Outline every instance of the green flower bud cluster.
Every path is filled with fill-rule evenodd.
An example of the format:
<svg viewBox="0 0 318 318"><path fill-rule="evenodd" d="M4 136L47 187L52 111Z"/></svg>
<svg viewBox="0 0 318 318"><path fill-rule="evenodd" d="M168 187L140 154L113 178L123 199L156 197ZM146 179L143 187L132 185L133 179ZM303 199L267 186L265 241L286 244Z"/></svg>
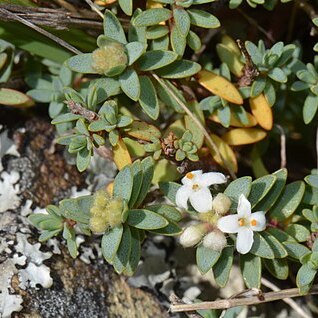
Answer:
<svg viewBox="0 0 318 318"><path fill-rule="evenodd" d="M131 117L119 114L118 110L118 106L116 102L111 100L105 102L98 112L99 118L98 120L94 121L89 125L88 129L92 132L105 131L109 133L109 140L112 145L116 145L119 139L119 133L118 129L126 127L130 125L133 121Z"/></svg>
<svg viewBox="0 0 318 318"><path fill-rule="evenodd" d="M68 152L76 155L76 164L79 171L83 171L89 166L91 156L93 155L93 151L94 147L98 147L103 145L105 143L105 139L97 134L92 134L88 131L87 124L84 118L79 118L76 123L75 129L75 134L64 136L58 139L59 144L68 145Z"/></svg>
<svg viewBox="0 0 318 318"><path fill-rule="evenodd" d="M193 137L191 132L187 130L188 131L185 131L181 139L177 140L174 142L174 146L177 150L175 157L176 161L181 161L187 158L192 161L198 161L199 159L198 155L197 154L198 149L196 145L192 142Z"/></svg>
<svg viewBox="0 0 318 318"><path fill-rule="evenodd" d="M92 67L98 74L105 75L111 77L121 74L125 69L128 63L128 58L125 47L124 45L118 42L108 38L102 34L97 41L99 48L95 50L92 54Z"/></svg>
<svg viewBox="0 0 318 318"><path fill-rule="evenodd" d="M105 191L104 190L100 190L95 193L93 202L92 206L90 210L90 219L89 224L90 228L93 233L103 233L109 228L113 228L121 224L125 221L125 212L127 209L127 207L123 200L118 198L114 198Z"/></svg>
<svg viewBox="0 0 318 318"><path fill-rule="evenodd" d="M193 137L191 132L188 130L184 132L184 133L181 139L177 139L172 133L166 138L163 141L156 137L151 137L151 143L145 145L144 148L146 152L153 152L153 159L158 160L163 151L167 157L175 157L175 160L181 161L187 158L192 161L197 161L200 159L196 153L198 150L197 146L193 143L192 139Z"/></svg>

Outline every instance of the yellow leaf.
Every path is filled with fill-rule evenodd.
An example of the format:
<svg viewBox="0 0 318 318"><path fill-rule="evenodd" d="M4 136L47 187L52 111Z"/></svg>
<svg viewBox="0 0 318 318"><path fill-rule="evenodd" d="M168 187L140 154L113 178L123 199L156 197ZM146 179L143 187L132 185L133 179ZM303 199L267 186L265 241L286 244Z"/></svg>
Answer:
<svg viewBox="0 0 318 318"><path fill-rule="evenodd" d="M111 195L113 194L114 182L110 182L106 187L106 191Z"/></svg>
<svg viewBox="0 0 318 318"><path fill-rule="evenodd" d="M120 170L130 163L132 163L132 160L128 150L123 140L121 139L120 138L116 146L113 147L113 159L118 169Z"/></svg>
<svg viewBox="0 0 318 318"><path fill-rule="evenodd" d="M147 141L151 141L151 137L160 138L161 136L159 129L152 125L142 121L135 120L130 126L129 130L126 131L126 134L137 139L139 139Z"/></svg>
<svg viewBox="0 0 318 318"><path fill-rule="evenodd" d="M23 93L13 89L5 88L1 88L0 91L0 104L7 105L5 106L10 106L20 108L24 108L29 107L34 105L34 102L30 97Z"/></svg>
<svg viewBox="0 0 318 318"><path fill-rule="evenodd" d="M1 53L0 54L0 71L5 64L6 64L8 57L7 53L3 53L5 52Z"/></svg>
<svg viewBox="0 0 318 318"><path fill-rule="evenodd" d="M257 121L261 127L267 130L271 130L273 126L273 117L272 110L267 100L263 94L260 94L259 96L252 98L252 96L249 100L251 110Z"/></svg>
<svg viewBox="0 0 318 318"><path fill-rule="evenodd" d="M163 6L164 5L153 0L147 0L146 7L147 9L158 8L162 8Z"/></svg>
<svg viewBox="0 0 318 318"><path fill-rule="evenodd" d="M231 113L230 126L237 127L253 127L257 125L257 122L254 116L247 112L246 114L248 119L248 123L245 125L240 121L238 120L236 116ZM213 121L219 123L221 122L216 114L212 114L209 118Z"/></svg>
<svg viewBox="0 0 318 318"><path fill-rule="evenodd" d="M222 161L222 160L218 154L214 151L214 149L209 147L210 152L214 160L221 166L225 168L229 167L235 172L237 172L238 168L236 157L233 151L230 146L219 137L215 134L211 134L210 136L213 141L221 154L222 157L224 161Z"/></svg>
<svg viewBox="0 0 318 318"><path fill-rule="evenodd" d="M169 161L165 159L162 159L158 161L157 160L154 171L154 175L152 181L153 184L157 184L158 182L162 182L173 181L179 178L180 174L177 169L177 166L173 164Z"/></svg>
<svg viewBox="0 0 318 318"><path fill-rule="evenodd" d="M118 0L96 0L93 2L97 5L103 6L107 6L111 4L112 4Z"/></svg>
<svg viewBox="0 0 318 318"><path fill-rule="evenodd" d="M236 55L230 50L222 44L221 43L216 45L216 47L218 55L223 63L227 64L230 70L235 76L240 77L243 75L243 69L244 65L241 61L239 56Z"/></svg>
<svg viewBox="0 0 318 318"><path fill-rule="evenodd" d="M263 130L258 128L237 128L229 131L225 134L224 134L222 138L227 144L236 146L239 145L252 144L257 142L265 138L267 134L268 133Z"/></svg>
<svg viewBox="0 0 318 318"><path fill-rule="evenodd" d="M236 87L229 81L223 77L215 74L215 73L205 70L201 70L196 76L198 79L198 81L201 85L214 94L232 103L237 104L243 104L243 99Z"/></svg>
<svg viewBox="0 0 318 318"><path fill-rule="evenodd" d="M238 56L241 56L241 52L235 40L231 38L231 37L227 35L223 35L221 39L221 43L227 48L231 51L234 52L232 53Z"/></svg>

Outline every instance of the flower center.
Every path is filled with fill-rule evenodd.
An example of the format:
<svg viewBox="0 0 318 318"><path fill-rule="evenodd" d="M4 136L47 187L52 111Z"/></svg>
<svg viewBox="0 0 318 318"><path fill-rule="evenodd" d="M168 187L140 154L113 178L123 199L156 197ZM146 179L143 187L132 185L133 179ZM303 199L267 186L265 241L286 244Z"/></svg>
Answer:
<svg viewBox="0 0 318 318"><path fill-rule="evenodd" d="M245 220L246 219L243 218L239 219L238 224L239 222L239 226L245 226Z"/></svg>
<svg viewBox="0 0 318 318"><path fill-rule="evenodd" d="M257 221L254 219L252 219L250 223L252 227L253 226L256 226L257 225Z"/></svg>
<svg viewBox="0 0 318 318"><path fill-rule="evenodd" d="M193 190L196 191L200 189L198 188L200 188L198 184L193 184L192 187Z"/></svg>
<svg viewBox="0 0 318 318"><path fill-rule="evenodd" d="M186 174L186 177L191 180L192 179L194 178L194 174L190 172Z"/></svg>

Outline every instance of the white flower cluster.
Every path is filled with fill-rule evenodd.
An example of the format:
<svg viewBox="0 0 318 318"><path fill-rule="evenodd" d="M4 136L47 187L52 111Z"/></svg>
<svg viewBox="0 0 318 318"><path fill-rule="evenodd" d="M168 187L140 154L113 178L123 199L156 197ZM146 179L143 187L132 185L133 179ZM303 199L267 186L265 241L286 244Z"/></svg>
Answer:
<svg viewBox="0 0 318 318"><path fill-rule="evenodd" d="M248 253L251 249L254 241L254 231L263 231L266 227L266 223L265 212L261 211L252 213L250 203L242 193L239 198L236 214L231 214L224 216L218 218L214 229L212 223L212 230L203 224L193 225L185 229L180 238L180 242L183 246L187 247L196 245L202 240L203 245L219 251L223 249L226 245L226 240L223 233L237 233L236 244L236 248L239 253L244 254ZM228 212L231 204L230 200L223 194L219 194L213 199L209 186L226 182L226 177L221 173L214 172L204 173L200 170L196 170L188 173L181 181L183 185L178 190L176 194L176 204L181 208L188 209L188 200L197 212L202 213L214 213L218 215L223 215Z"/></svg>

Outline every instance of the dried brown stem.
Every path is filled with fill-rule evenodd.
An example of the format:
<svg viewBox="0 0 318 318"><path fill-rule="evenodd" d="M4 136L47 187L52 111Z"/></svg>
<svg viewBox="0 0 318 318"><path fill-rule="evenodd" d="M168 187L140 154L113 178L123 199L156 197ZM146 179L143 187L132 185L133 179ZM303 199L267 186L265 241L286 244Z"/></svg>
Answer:
<svg viewBox="0 0 318 318"><path fill-rule="evenodd" d="M176 294L172 293L169 297L170 302L175 305L180 304L185 304ZM186 315L190 318L201 318L202 316L194 312L187 312Z"/></svg>
<svg viewBox="0 0 318 318"><path fill-rule="evenodd" d="M80 54L83 53L68 43L58 37L43 29L28 21L14 13L5 9L1 7L0 8L0 19L2 14L3 15L12 18L10 19L21 23L31 28L41 34L52 40L70 51L76 54Z"/></svg>
<svg viewBox="0 0 318 318"><path fill-rule="evenodd" d="M281 168L285 168L287 163L286 154L286 135L284 130L282 126L277 124L276 127L279 129L280 133L280 150L281 164Z"/></svg>
<svg viewBox="0 0 318 318"><path fill-rule="evenodd" d="M38 25L54 28L58 30L62 30L74 27L83 29L102 30L103 26L96 14L90 11L86 10L78 10L77 12L58 9L45 8L33 7L24 7L16 5L0 4L0 17L1 21L18 21L12 14L13 14L21 18L26 19L32 23ZM11 15L7 15L6 11L1 10L3 9L9 11Z"/></svg>
<svg viewBox="0 0 318 318"><path fill-rule="evenodd" d="M192 304L172 304L170 307L171 312L183 312L199 310L222 309L227 309L238 306L255 305L268 302L290 298L299 297L304 296L299 293L299 288L292 288L290 289L280 290L271 292L263 293L263 297L254 296L242 298L236 298L224 299L208 302L204 302ZM318 294L318 285L313 285L311 289L308 294Z"/></svg>
<svg viewBox="0 0 318 318"><path fill-rule="evenodd" d="M244 73L240 78L238 82L239 87L250 86L253 82L258 75L259 77L259 72L255 66L245 46L244 42L238 39L237 43L244 57L246 62L243 69L243 73Z"/></svg>
<svg viewBox="0 0 318 318"><path fill-rule="evenodd" d="M80 115L86 119L90 122L97 120L99 118L98 114L93 111L89 110L78 103L77 103L72 100L68 100L70 101L66 101L66 103L68 106L71 113Z"/></svg>
<svg viewBox="0 0 318 318"><path fill-rule="evenodd" d="M307 13L307 15L311 18L309 19L314 19L318 15L313 6L308 1L304 0L296 0L297 3L299 7L300 8Z"/></svg>
<svg viewBox="0 0 318 318"><path fill-rule="evenodd" d="M287 299L281 299L292 308L303 318L311 318L311 316L306 313L295 301L290 298L285 298ZM261 281L262 285L263 285L270 289L274 291L279 291L280 289L275 285L271 282L264 278L262 278Z"/></svg>

